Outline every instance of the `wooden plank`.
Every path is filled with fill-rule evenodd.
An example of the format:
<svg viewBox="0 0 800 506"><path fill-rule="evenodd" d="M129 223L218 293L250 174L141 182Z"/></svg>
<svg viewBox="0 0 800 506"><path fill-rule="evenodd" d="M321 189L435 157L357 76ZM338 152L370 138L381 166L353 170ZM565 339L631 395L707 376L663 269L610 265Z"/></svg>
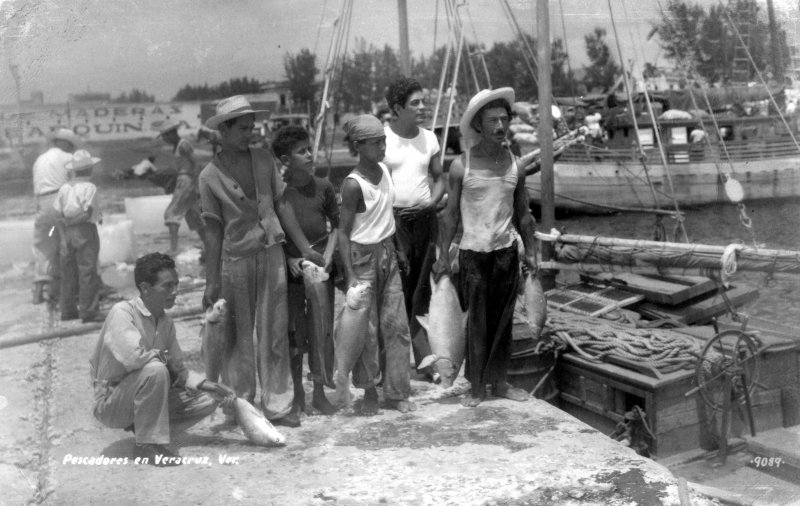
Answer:
<svg viewBox="0 0 800 506"><path fill-rule="evenodd" d="M706 298L693 299L679 306L670 306L648 302L643 303L638 307L638 311L645 316L654 319L671 319L688 325L695 324L701 324L709 321L714 317L727 313L729 309L727 303L719 293L715 293L714 295ZM757 299L759 294L757 289L746 285L737 285L727 290L725 294L734 308L741 306Z"/></svg>
<svg viewBox="0 0 800 506"><path fill-rule="evenodd" d="M716 287L714 282L707 277L699 276L661 276L637 274L622 272L610 274L603 274L592 276L591 279L610 284L630 292L643 295L647 301L660 304L676 305L708 292L713 291Z"/></svg>

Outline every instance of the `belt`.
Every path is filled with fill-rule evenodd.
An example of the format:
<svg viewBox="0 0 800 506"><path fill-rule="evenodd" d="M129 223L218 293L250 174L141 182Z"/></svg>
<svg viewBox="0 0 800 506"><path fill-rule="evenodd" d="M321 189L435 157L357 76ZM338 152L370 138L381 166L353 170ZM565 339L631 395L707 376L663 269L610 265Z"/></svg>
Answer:
<svg viewBox="0 0 800 506"><path fill-rule="evenodd" d="M58 189L53 189L55 190L51 190L43 192L42 192L36 195L36 197L43 197L57 193L60 190Z"/></svg>

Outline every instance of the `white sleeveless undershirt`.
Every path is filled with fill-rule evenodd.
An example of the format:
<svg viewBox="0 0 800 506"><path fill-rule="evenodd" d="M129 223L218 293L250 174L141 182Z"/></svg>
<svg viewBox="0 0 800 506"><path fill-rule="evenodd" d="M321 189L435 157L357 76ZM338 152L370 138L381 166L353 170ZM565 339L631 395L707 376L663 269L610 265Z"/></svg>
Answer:
<svg viewBox="0 0 800 506"><path fill-rule="evenodd" d="M460 202L461 219L463 224L463 234L460 244L460 249L481 252L489 252L509 247L513 244L514 238L513 230L514 196L518 175L516 160L512 155L512 163L503 175L490 177L478 176L470 171L470 149L465 154L465 163Z"/></svg>
<svg viewBox="0 0 800 506"><path fill-rule="evenodd" d="M379 163L382 171L382 176L378 185L374 185L355 172L351 172L347 177L356 181L360 186L366 210L361 213L356 213L350 237L351 242L368 245L377 244L395 234L395 223L393 213L393 206L395 197L394 188L391 176L387 168L383 163Z"/></svg>

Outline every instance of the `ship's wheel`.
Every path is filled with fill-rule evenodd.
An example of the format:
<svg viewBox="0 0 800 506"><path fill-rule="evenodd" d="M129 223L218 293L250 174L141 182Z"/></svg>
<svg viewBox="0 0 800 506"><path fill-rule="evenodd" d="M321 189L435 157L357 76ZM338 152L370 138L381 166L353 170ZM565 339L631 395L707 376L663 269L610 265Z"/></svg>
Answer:
<svg viewBox="0 0 800 506"><path fill-rule="evenodd" d="M712 412L716 412L726 406L726 399L733 407L749 403L750 396L757 384L759 372L758 347L752 337L739 330L727 330L717 334L705 344L697 362L695 374L696 385L701 397Z"/></svg>

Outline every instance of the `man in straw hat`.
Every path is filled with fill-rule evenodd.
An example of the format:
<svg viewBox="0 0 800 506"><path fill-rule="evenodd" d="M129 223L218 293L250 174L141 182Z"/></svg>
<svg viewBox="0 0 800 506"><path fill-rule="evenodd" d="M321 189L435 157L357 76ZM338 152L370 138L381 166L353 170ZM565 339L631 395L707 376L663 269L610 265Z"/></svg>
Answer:
<svg viewBox="0 0 800 506"><path fill-rule="evenodd" d="M477 406L486 396L486 385L491 384L493 395L519 401L527 400L528 393L507 383L507 370L510 358L512 320L519 279L519 263L516 236L521 235L525 251L524 263L532 273L537 269L536 250L534 238L535 222L529 210L524 182L525 172L506 145L514 93L510 87L494 90L482 90L471 99L459 125L467 149L463 155L452 163L449 174L449 197L442 224L441 251L448 251L459 222L463 225L463 235L460 244L459 262L460 268L458 285L461 304L468 311L467 330L466 376L472 387L461 402L468 407ZM440 255L432 269L439 276L451 272L447 255Z"/></svg>
<svg viewBox="0 0 800 506"><path fill-rule="evenodd" d="M52 206L59 215L60 257L62 280L60 299L61 320L70 320L80 318L84 323L103 321L105 316L99 310L101 280L97 269L100 244L97 225L101 220L101 213L97 206L97 188L90 180L94 166L100 162L100 158L92 157L87 150L76 150L66 167L74 176L61 187Z"/></svg>
<svg viewBox="0 0 800 506"><path fill-rule="evenodd" d="M79 138L70 129L58 128L47 137L52 146L37 158L33 166L33 186L37 207L34 228L33 246L35 267L34 272L33 304L41 303L44 299L44 287L48 285L48 299L51 304L57 304L60 290L59 241L57 226L59 216L53 207L53 203L59 190L69 179L68 172L65 166L72 158L72 154L80 143Z"/></svg>
<svg viewBox="0 0 800 506"><path fill-rule="evenodd" d="M393 210L395 191L389 170L382 162L386 148L386 139L383 125L377 117L368 114L354 117L345 124L344 128L359 154L359 162L342 184L342 199L340 217L339 247L348 286L347 300L336 333L336 370L334 377L340 399L346 401L349 396L348 378L352 368L354 385L365 390L362 413L366 415L376 414L379 406L376 385L383 371L383 390L386 407L404 412L415 411L417 406L410 400L410 379L409 368L410 336L394 241L396 228ZM352 293L358 292L359 286L368 286L368 322L360 328L348 328L347 322L362 322L354 314L365 309L359 304L351 304ZM379 347L385 356L384 367L382 372L378 354Z"/></svg>
<svg viewBox="0 0 800 506"><path fill-rule="evenodd" d="M294 394L289 352L286 265L282 246L287 232L303 257L319 265L325 264L322 255L312 249L301 229L291 207L280 198L284 188L271 153L251 146L255 121L264 115L265 111L254 110L244 96L234 96L221 100L217 105L215 115L207 120L205 125L220 132L221 150L203 170L198 178L202 213L207 228L206 285L203 301L205 307L223 297L228 303L231 315L229 335L234 336L233 360L228 369L228 376L238 395L252 402L255 396L257 375L261 386L261 405L265 415L276 424L296 426L300 423L298 413L291 411ZM258 344L253 345L254 327Z"/></svg>
<svg viewBox="0 0 800 506"><path fill-rule="evenodd" d="M178 233L181 222L184 218L190 229L197 232L205 251L205 243L204 222L200 212L199 197L197 183L198 168L193 156L194 149L187 139L182 139L178 133L181 123L169 120L165 120L159 127L159 135L157 136L172 146L173 163L177 178L171 200L164 213L164 221L169 231L170 239L170 248L173 255L178 253Z"/></svg>

